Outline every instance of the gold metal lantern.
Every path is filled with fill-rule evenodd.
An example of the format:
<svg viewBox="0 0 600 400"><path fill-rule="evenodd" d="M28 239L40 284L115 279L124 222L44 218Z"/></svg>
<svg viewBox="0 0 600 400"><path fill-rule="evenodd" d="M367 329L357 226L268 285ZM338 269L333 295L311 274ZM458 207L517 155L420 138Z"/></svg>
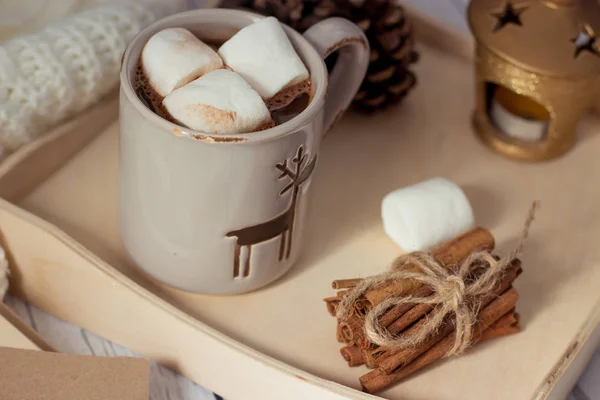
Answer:
<svg viewBox="0 0 600 400"><path fill-rule="evenodd" d="M516 159L536 161L554 158L568 151L575 144L577 123L581 117L593 104L600 88L600 6L597 0L526 0L522 1L492 0L472 0L468 10L469 23L476 40L476 105L473 117L474 126L481 139L491 148L505 155Z"/></svg>

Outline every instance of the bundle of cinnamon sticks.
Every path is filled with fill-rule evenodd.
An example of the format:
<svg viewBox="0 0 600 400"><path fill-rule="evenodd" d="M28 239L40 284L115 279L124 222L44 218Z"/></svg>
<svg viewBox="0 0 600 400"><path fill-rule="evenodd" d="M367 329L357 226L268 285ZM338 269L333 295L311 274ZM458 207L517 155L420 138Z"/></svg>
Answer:
<svg viewBox="0 0 600 400"><path fill-rule="evenodd" d="M424 297L432 295L432 289L414 280L389 281L367 291L354 302L352 315L343 321L338 319L337 332L338 341L344 343L340 353L350 366L365 365L373 370L359 378L365 392L376 393L400 381L424 367L444 357L453 346L455 339L455 326L452 320L446 321L424 341L413 347L395 349L377 346L371 342L365 331L365 316L370 309L391 296L403 296ZM521 272L521 261L515 258L508 266L493 290L478 300L478 313L471 337L471 344L484 340L512 334L520 331L519 316L514 310L519 295L511 285ZM444 244L432 251L432 255L446 268L456 268L459 263L474 251L484 249L491 252L494 247L494 238L487 229L477 228ZM439 311L436 305L426 304L406 304L390 307L379 318L380 325L393 335L411 335L421 329L427 319ZM336 296L323 299L331 316L336 316L337 307L346 294L362 280L360 279L333 280L332 287L338 291ZM485 267L474 265L470 273L475 280ZM420 267L409 265L404 268L417 272Z"/></svg>

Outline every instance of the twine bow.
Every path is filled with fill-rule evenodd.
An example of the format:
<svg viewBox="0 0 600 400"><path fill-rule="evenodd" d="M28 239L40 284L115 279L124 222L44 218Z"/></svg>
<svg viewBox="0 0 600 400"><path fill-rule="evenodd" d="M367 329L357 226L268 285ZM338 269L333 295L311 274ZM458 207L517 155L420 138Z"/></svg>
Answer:
<svg viewBox="0 0 600 400"><path fill-rule="evenodd" d="M365 317L365 332L372 343L392 349L397 349L417 346L438 330L449 317L454 316L455 334L455 341L453 346L445 356L459 355L469 347L482 298L492 292L501 280L508 266L523 251L534 215L539 206L539 202L534 202L528 214L518 246L514 250L498 260L488 251L476 250L468 256L455 268L449 268L442 265L430 254L425 252L415 252L398 257L391 265L390 271L364 279L348 292L339 304L337 314L338 319L345 321L351 314L353 303L368 291L388 281L413 280L432 288L433 294L426 297L405 296L388 298L371 309ZM426 321L418 332L408 335L392 335L379 322L380 318L389 308L405 304L424 304L435 305L436 312L430 313ZM471 275L474 265L487 266L482 274L475 279ZM420 272L405 271L407 265L419 266Z"/></svg>

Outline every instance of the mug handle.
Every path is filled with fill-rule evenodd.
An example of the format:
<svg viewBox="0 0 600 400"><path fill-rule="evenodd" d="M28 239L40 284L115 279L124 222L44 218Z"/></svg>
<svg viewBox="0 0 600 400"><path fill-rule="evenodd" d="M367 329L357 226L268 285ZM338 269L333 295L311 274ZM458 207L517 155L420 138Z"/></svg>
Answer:
<svg viewBox="0 0 600 400"><path fill-rule="evenodd" d="M353 23L343 18L333 17L322 21L314 25L304 33L304 37L312 44L323 59L335 52L339 51L338 59L329 77L325 108L324 133L328 131L331 127L342 115L349 106L360 87L368 68L370 51L368 41L361 29Z"/></svg>

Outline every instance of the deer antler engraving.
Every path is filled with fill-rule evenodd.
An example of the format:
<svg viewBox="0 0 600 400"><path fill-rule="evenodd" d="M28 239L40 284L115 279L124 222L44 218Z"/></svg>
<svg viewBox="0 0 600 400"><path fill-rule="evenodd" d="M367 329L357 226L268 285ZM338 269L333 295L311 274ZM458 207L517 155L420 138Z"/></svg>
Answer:
<svg viewBox="0 0 600 400"><path fill-rule="evenodd" d="M291 181L279 192L280 197L281 196L293 188L298 177L296 173L295 173L288 167L288 163L287 159L280 163L276 164L275 167L282 173L278 177L278 179L282 179L286 177L290 178Z"/></svg>
<svg viewBox="0 0 600 400"><path fill-rule="evenodd" d="M289 258L291 253L297 203L301 184L309 178L315 166L316 160L316 155L307 163L308 155L305 151L303 146L300 146L291 161L295 165L292 170L288 164L288 158L274 166L281 173L277 176L278 180L287 178L288 182L278 194L281 196L293 189L290 205L285 212L263 223L234 230L227 233L226 237L235 237L233 278L238 278L250 276L250 265L251 249L253 245L267 241L276 237L280 237L279 252L279 261ZM246 249L245 265L241 265L242 248Z"/></svg>
<svg viewBox="0 0 600 400"><path fill-rule="evenodd" d="M295 182L291 182L287 184L279 193L280 196L284 195L287 192L295 186Z"/></svg>
<svg viewBox="0 0 600 400"><path fill-rule="evenodd" d="M302 171L302 166L306 160L307 156L303 146L300 146L297 151L296 155L292 158L292 162L296 165L296 170L295 172L290 169L288 165L288 161L286 158L283 162L275 164L275 168L281 172L277 179L282 179L286 177L290 178L291 180L279 193L280 196L284 194L293 188L297 188L299 184L299 180L298 179Z"/></svg>
<svg viewBox="0 0 600 400"><path fill-rule="evenodd" d="M287 176L294 180L296 179L296 176L294 172L290 170L288 166L287 165L287 159L280 163L279 163L275 165L276 169L277 169L282 172L278 177L278 179L281 179Z"/></svg>
<svg viewBox="0 0 600 400"><path fill-rule="evenodd" d="M296 164L297 164L301 166L304 162L306 158L306 155L303 146L300 146L295 157L291 160Z"/></svg>

